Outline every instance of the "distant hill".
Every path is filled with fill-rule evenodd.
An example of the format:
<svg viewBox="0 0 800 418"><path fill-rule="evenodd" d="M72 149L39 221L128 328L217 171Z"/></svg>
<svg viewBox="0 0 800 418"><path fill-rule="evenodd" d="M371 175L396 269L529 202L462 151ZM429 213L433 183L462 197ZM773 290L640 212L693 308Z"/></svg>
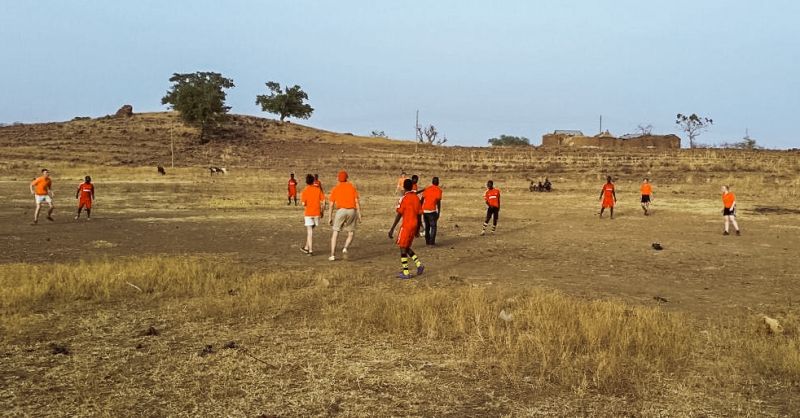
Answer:
<svg viewBox="0 0 800 418"><path fill-rule="evenodd" d="M489 176L500 173L522 178L539 179L546 175L569 174L602 178L608 174L636 179L644 175L679 177L690 175L710 176L725 173L748 171L771 175L781 181L792 179L792 174L800 170L800 153L788 151L694 150L614 150L519 147L471 147L419 145L413 142L360 136L326 131L298 124L251 116L233 115L204 145L199 142L199 131L183 124L175 112L136 113L130 117L109 117L37 124L18 124L0 127L0 170L10 174L22 171L30 172L31 167L63 165L76 166L98 165L139 167L143 166L170 165L170 144L174 141L175 165L181 167L198 167L218 166L328 173L341 169L384 173L388 176L397 175L401 169L425 174L446 172Z"/></svg>

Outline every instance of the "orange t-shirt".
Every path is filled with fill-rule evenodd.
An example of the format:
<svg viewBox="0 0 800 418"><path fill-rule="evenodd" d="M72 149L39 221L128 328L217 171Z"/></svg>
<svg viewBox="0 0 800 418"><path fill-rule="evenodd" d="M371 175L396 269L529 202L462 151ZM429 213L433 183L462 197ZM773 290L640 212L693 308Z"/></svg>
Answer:
<svg viewBox="0 0 800 418"><path fill-rule="evenodd" d="M500 205L499 198L500 200L500 191L497 187L492 189L487 189L485 193L484 198L488 205L492 207L499 207Z"/></svg>
<svg viewBox="0 0 800 418"><path fill-rule="evenodd" d="M396 211L398 214L402 215L402 228L408 230L415 229L418 225L418 216L423 212L421 202L413 191L407 191L400 199L397 206Z"/></svg>
<svg viewBox="0 0 800 418"><path fill-rule="evenodd" d="M613 195L615 188L614 184L610 183L605 183L602 190L603 192L603 199L606 200L613 200Z"/></svg>
<svg viewBox="0 0 800 418"><path fill-rule="evenodd" d="M79 201L91 201L94 194L94 187L92 183L81 183L78 187Z"/></svg>
<svg viewBox="0 0 800 418"><path fill-rule="evenodd" d="M304 188L301 196L301 200L305 208L304 211L304 216L314 217L321 216L321 207L325 199L324 194L318 186L311 185Z"/></svg>
<svg viewBox="0 0 800 418"><path fill-rule="evenodd" d="M442 192L441 188L433 184L425 188L425 189L422 193L423 200L422 207L423 211L428 211L432 212L437 210L437 204L442 198Z"/></svg>
<svg viewBox="0 0 800 418"><path fill-rule="evenodd" d="M288 190L289 194L293 195L296 194L297 189L297 185L298 183L296 179L290 178L288 182Z"/></svg>
<svg viewBox="0 0 800 418"><path fill-rule="evenodd" d="M733 192L726 192L728 193L723 193L722 198L723 203L725 208L730 209L733 205L735 202L735 196Z"/></svg>
<svg viewBox="0 0 800 418"><path fill-rule="evenodd" d="M40 176L34 180L30 184L34 186L34 191L36 195L47 195L51 186L52 182L49 177Z"/></svg>
<svg viewBox="0 0 800 418"><path fill-rule="evenodd" d="M354 185L349 182L341 182L331 190L329 197L329 201L339 209L354 209L356 206L356 200L360 197Z"/></svg>
<svg viewBox="0 0 800 418"><path fill-rule="evenodd" d="M650 183L643 183L641 186L640 190L642 195L648 195L648 196L652 194L652 187Z"/></svg>
<svg viewBox="0 0 800 418"><path fill-rule="evenodd" d="M418 183L412 183L412 191L417 191L418 189Z"/></svg>

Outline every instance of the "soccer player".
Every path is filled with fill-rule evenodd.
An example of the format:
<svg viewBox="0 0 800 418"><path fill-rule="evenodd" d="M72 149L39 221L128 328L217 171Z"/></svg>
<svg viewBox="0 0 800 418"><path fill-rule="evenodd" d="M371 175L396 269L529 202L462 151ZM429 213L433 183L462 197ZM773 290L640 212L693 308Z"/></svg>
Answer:
<svg viewBox="0 0 800 418"><path fill-rule="evenodd" d="M85 176L84 182L79 185L76 191L76 199L78 199L78 204L77 213L75 217L76 221L80 217L82 209L86 209L86 216L87 220L91 220L91 214L92 204L95 198L95 190L90 176Z"/></svg>
<svg viewBox="0 0 800 418"><path fill-rule="evenodd" d="M319 181L319 176L318 174L314 174L314 185L320 188L323 192L324 194L324 189L320 180Z"/></svg>
<svg viewBox="0 0 800 418"><path fill-rule="evenodd" d="M615 186L613 182L611 176L607 176L607 183L602 187L599 200L603 201L602 202L600 213L600 218L602 218L605 209L609 207L610 214L610 218L613 219L614 207L617 200L615 192Z"/></svg>
<svg viewBox="0 0 800 418"><path fill-rule="evenodd" d="M348 174L344 171L340 171L337 176L339 183L332 190L329 196L329 222L333 230L331 240L331 254L328 261L335 261L335 250L339 232L345 230L348 234L342 252L343 254L347 254L349 247L353 240L356 223L361 222L362 218L358 192L353 184L348 181ZM334 208L336 209L334 216Z"/></svg>
<svg viewBox="0 0 800 418"><path fill-rule="evenodd" d="M425 227L425 235L426 245L435 245L435 241L436 237L438 220L440 216L441 210L442 191L439 185L439 177L433 177L431 185L425 188L422 192L422 204L423 216Z"/></svg>
<svg viewBox="0 0 800 418"><path fill-rule="evenodd" d="M418 187L419 177L418 175L413 175L411 176L412 186L412 191L416 192L418 191Z"/></svg>
<svg viewBox="0 0 800 418"><path fill-rule="evenodd" d="M641 205L645 216L649 216L649 210L650 204L652 200L652 186L650 183L648 178L644 178L644 180L640 188L641 196Z"/></svg>
<svg viewBox="0 0 800 418"><path fill-rule="evenodd" d="M291 205L293 199L295 206L297 206L297 186L298 182L295 178L294 173L290 173L290 178L288 182L288 201L287 205Z"/></svg>
<svg viewBox="0 0 800 418"><path fill-rule="evenodd" d="M53 200L52 183L48 169L41 169L41 176L33 180L30 184L30 192L34 196L36 204L33 223L37 225L42 203L46 203L49 207L47 218L50 221L54 221L52 214L54 210Z"/></svg>
<svg viewBox="0 0 800 418"><path fill-rule="evenodd" d="M729 186L726 185L721 187L723 204L724 230L723 235L729 235L729 224L732 223L735 230L736 236L740 235L740 231L735 216L736 202L734 193L730 191Z"/></svg>
<svg viewBox="0 0 800 418"><path fill-rule="evenodd" d="M397 182L396 193L398 196L402 196L404 193L403 185L405 180L408 178L406 172L402 170L400 177L399 177Z"/></svg>
<svg viewBox="0 0 800 418"><path fill-rule="evenodd" d="M491 233L495 233L498 220L500 208L500 190L494 187L493 181L489 180L486 185L487 189L484 195L484 199L487 206L487 212L481 235L485 235L487 227L491 218L493 220Z"/></svg>
<svg viewBox="0 0 800 418"><path fill-rule="evenodd" d="M307 186L304 189L301 196L301 200L304 207L304 222L307 232L307 236L305 246L300 250L311 257L313 254L313 232L315 227L319 225L319 222L324 212L324 205L325 197L320 188L314 185L314 175L308 174L305 181Z"/></svg>
<svg viewBox="0 0 800 418"><path fill-rule="evenodd" d="M411 247L415 236L419 235L420 220L422 213L422 208L420 200L412 189L413 183L411 179L404 180L404 194L399 201L396 210L397 214L388 234L389 238L392 239L396 225L402 220L402 223L396 241L401 253L401 259L402 271L396 276L401 279L410 279L412 276L409 270L409 256L414 263L417 269L416 274L421 275L424 271L424 267L419 259Z"/></svg>

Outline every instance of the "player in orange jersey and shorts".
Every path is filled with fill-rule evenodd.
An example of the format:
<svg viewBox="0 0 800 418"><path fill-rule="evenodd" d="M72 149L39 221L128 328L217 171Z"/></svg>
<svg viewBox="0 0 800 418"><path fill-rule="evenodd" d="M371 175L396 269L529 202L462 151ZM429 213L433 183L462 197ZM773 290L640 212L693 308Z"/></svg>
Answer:
<svg viewBox="0 0 800 418"><path fill-rule="evenodd" d="M335 250L339 232L344 231L348 233L342 252L345 256L353 239L356 226L362 219L361 210L358 192L353 184L348 181L348 174L344 171L340 171L337 176L339 182L331 191L329 197L329 223L332 227L331 246L331 254L328 261L335 261Z"/></svg>
<svg viewBox="0 0 800 418"><path fill-rule="evenodd" d="M422 205L415 191L413 191L413 183L411 179L404 180L404 194L399 201L396 210L396 216L388 234L389 238L393 239L394 231L398 223L402 220L396 243L400 249L402 270L396 277L403 279L410 279L412 276L409 270L409 256L415 264L417 270L415 274L420 275L424 273L424 267L419 259L411 247L414 239L419 234L422 212Z"/></svg>
<svg viewBox="0 0 800 418"><path fill-rule="evenodd" d="M30 183L30 191L32 195L34 195L36 205L34 215L33 225L37 225L42 203L46 203L49 207L47 218L50 221L54 221L52 214L54 210L52 187L52 181L49 174L49 170L45 169L41 170L42 175L34 180Z"/></svg>
<svg viewBox="0 0 800 418"><path fill-rule="evenodd" d="M306 177L306 186L303 191L301 196L301 200L304 207L304 222L307 232L306 244L300 250L309 256L313 255L313 231L315 227L319 225L320 220L324 212L324 205L325 197L320 188L314 184L314 176L309 173Z"/></svg>
<svg viewBox="0 0 800 418"><path fill-rule="evenodd" d="M723 235L729 235L729 224L732 223L735 230L736 236L741 235L736 218L736 201L734 193L730 191L729 186L726 185L721 187L723 205L724 229Z"/></svg>
<svg viewBox="0 0 800 418"><path fill-rule="evenodd" d="M298 182L295 178L294 173L290 173L290 178L288 181L288 200L287 205L291 205L293 199L295 206L297 206L297 186Z"/></svg>
<svg viewBox="0 0 800 418"><path fill-rule="evenodd" d="M600 213L600 218L602 218L605 209L608 208L610 212L610 218L613 219L614 207L617 200L615 192L615 186L613 182L611 176L607 176L607 183L602 187L599 200L603 201L602 202Z"/></svg>
<svg viewBox="0 0 800 418"><path fill-rule="evenodd" d="M422 191L422 203L424 226L426 245L436 245L435 241L437 232L437 226L441 211L442 190L439 186L439 177L433 177L431 184Z"/></svg>
<svg viewBox="0 0 800 418"><path fill-rule="evenodd" d="M487 227L491 218L493 220L491 233L495 233L499 216L500 206L500 190L494 187L493 181L489 180L486 185L487 189L484 195L484 200L487 207L487 211L481 234L479 235L485 235Z"/></svg>
<svg viewBox="0 0 800 418"><path fill-rule="evenodd" d="M644 178L643 182L640 187L641 197L641 205L645 216L649 216L649 210L650 204L652 200L652 186L648 178Z"/></svg>
<svg viewBox="0 0 800 418"><path fill-rule="evenodd" d="M79 185L76 191L76 199L78 199L78 204L77 213L75 217L75 220L79 219L82 209L86 210L87 221L91 219L91 215L92 205L95 198L95 189L90 176L86 176L83 183Z"/></svg>

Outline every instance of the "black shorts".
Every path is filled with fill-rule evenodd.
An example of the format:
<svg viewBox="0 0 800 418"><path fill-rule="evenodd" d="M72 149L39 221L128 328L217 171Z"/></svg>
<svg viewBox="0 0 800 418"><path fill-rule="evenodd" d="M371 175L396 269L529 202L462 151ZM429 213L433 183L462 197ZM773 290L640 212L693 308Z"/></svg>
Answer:
<svg viewBox="0 0 800 418"><path fill-rule="evenodd" d="M733 208L724 208L723 211L723 216L735 216L735 209Z"/></svg>
<svg viewBox="0 0 800 418"><path fill-rule="evenodd" d="M641 195L641 203L649 203L651 200L650 195Z"/></svg>

